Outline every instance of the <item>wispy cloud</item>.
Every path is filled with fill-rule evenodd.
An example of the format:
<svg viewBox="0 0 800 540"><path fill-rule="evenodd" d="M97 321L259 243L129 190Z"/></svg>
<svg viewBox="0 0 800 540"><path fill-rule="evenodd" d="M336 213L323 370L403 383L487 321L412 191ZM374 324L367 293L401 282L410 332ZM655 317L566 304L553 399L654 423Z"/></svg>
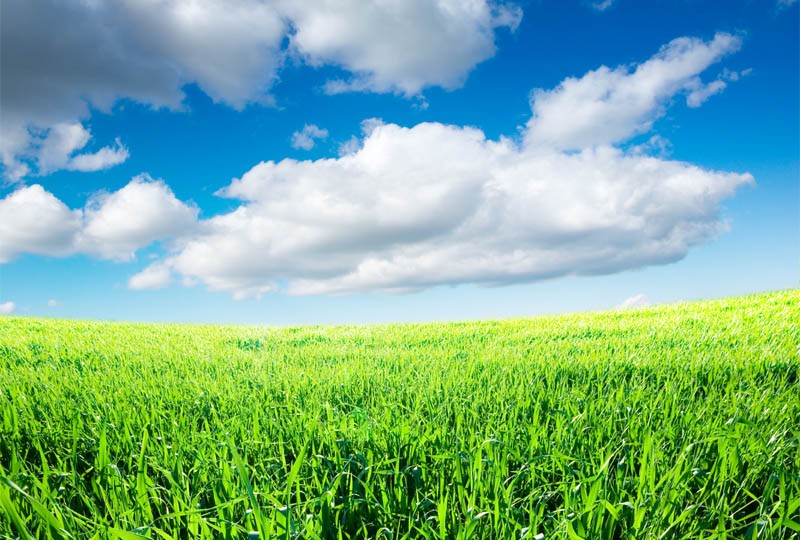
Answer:
<svg viewBox="0 0 800 540"><path fill-rule="evenodd" d="M306 124L301 131L297 131L293 133L291 140L292 147L297 149L310 150L315 146L317 140L328 138L328 130L320 128L313 124Z"/></svg>

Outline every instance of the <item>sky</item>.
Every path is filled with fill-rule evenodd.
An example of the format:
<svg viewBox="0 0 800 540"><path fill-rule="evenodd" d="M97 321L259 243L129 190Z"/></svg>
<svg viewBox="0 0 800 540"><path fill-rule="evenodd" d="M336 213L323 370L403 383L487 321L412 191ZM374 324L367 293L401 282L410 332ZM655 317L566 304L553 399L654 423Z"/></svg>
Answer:
<svg viewBox="0 0 800 540"><path fill-rule="evenodd" d="M5 0L0 6L0 314L109 320L297 324L483 319L652 305L797 287L800 268L800 19L797 0L536 0L513 2L486 0L263 0L111 1Z"/></svg>

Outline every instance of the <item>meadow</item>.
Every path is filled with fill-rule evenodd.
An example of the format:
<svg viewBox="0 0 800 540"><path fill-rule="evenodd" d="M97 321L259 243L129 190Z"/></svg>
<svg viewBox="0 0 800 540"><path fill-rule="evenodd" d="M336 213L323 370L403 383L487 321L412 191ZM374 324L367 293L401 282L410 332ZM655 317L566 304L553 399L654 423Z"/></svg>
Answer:
<svg viewBox="0 0 800 540"><path fill-rule="evenodd" d="M0 317L0 538L301 539L567 539L800 538L800 289L742 297L622 311L477 322L274 328L111 323Z"/></svg>

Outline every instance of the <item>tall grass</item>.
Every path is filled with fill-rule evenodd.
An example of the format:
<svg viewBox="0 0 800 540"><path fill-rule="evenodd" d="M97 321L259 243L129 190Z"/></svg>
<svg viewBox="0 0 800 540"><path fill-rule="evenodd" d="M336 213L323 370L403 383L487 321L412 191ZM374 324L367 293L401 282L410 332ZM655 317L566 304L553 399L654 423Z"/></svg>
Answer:
<svg viewBox="0 0 800 540"><path fill-rule="evenodd" d="M306 539L629 538L800 538L800 290L725 300L594 314L469 323L280 328L129 324L0 318L0 536L26 538L302 538Z"/></svg>

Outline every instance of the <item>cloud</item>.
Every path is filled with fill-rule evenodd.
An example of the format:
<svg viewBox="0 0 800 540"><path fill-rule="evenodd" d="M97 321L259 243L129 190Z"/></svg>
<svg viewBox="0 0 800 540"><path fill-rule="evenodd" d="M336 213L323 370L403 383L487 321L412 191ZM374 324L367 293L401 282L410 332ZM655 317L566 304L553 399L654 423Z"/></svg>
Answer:
<svg viewBox="0 0 800 540"><path fill-rule="evenodd" d="M15 183L34 172L39 176L46 175L58 170L69 170L87 172L103 170L117 165L127 160L129 152L118 137L113 146L105 146L92 153L76 153L87 146L92 137L90 131L77 121L72 123L58 123L46 129L27 130L23 125L3 125L0 141L0 161L3 165L6 180Z"/></svg>
<svg viewBox="0 0 800 540"><path fill-rule="evenodd" d="M166 265L160 264L154 264L147 267L139 273L131 277L128 282L128 287L135 290L154 289L160 289L170 285L172 278L170 270Z"/></svg>
<svg viewBox="0 0 800 540"><path fill-rule="evenodd" d="M131 260L139 247L146 246L159 239L178 237L188 232L194 227L199 209L178 200L168 186L162 180L154 180L147 175L139 175L120 190L110 194L98 194L89 203L84 212L84 224L80 240L82 251L99 254L102 258L121 260Z"/></svg>
<svg viewBox="0 0 800 540"><path fill-rule="evenodd" d="M779 9L783 9L788 8L797 3L797 0L777 0L777 4Z"/></svg>
<svg viewBox="0 0 800 540"><path fill-rule="evenodd" d="M8 262L21 253L57 256L67 256L75 251L76 238L82 226L82 212L78 210L71 210L58 199L38 184L18 189L0 200L0 263Z"/></svg>
<svg viewBox="0 0 800 540"><path fill-rule="evenodd" d="M83 209L71 209L40 185L21 187L0 200L0 263L8 262L23 253L61 257L82 253L113 260L131 260L137 250L159 240L177 237L188 233L195 226L198 210L193 206L179 201L164 182L142 174L116 192L96 194Z"/></svg>
<svg viewBox="0 0 800 540"><path fill-rule="evenodd" d="M749 68L741 71L734 71L724 68L717 79L708 83L704 83L697 77L691 80L687 83L686 88L689 92L686 98L687 107L696 108L703 104L709 97L720 93L727 88L727 82L735 82L748 75L753 71Z"/></svg>
<svg viewBox="0 0 800 540"><path fill-rule="evenodd" d="M567 78L552 90L536 89L532 95L532 116L527 125L525 140L528 145L547 146L562 150L576 150L596 145L615 144L650 130L655 120L662 116L669 100L678 93L693 90L699 92L693 100L699 105L704 88L698 78L699 74L726 55L736 51L741 45L741 38L725 33L718 33L709 43L696 38L682 37L671 41L649 60L634 67L622 66L612 69L605 66L589 72L580 78ZM716 88L711 93L717 93L722 88Z"/></svg>
<svg viewBox="0 0 800 540"><path fill-rule="evenodd" d="M62 304L60 302L54 299L49 299L47 302L47 306L52 308L53 307L58 307Z"/></svg>
<svg viewBox="0 0 800 540"><path fill-rule="evenodd" d="M181 248L165 261L176 273L239 296L258 296L285 283L292 294L350 293L365 290L402 291L455 283L502 284L551 278L573 274L599 274L679 260L692 248L726 229L719 215L719 202L753 179L749 175L708 171L689 164L627 153L614 147L593 148L570 154L521 148L509 140L489 141L480 130L430 123L407 128L387 123L373 130L356 153L333 160L262 162L225 189L221 194L243 202L237 210L205 221L200 233L181 243Z"/></svg>
<svg viewBox="0 0 800 540"><path fill-rule="evenodd" d="M352 78L329 81L325 91L332 93L355 91L396 92L411 96L430 86L452 89L462 85L468 73L479 63L493 56L495 52L495 31L499 28L516 29L522 17L521 8L511 4L500 4L483 0L465 2L458 0L393 0L382 2L368 2L348 1L333 3L323 0L294 1L286 0L280 5L292 22L291 50L312 65L334 64L354 74Z"/></svg>
<svg viewBox="0 0 800 540"><path fill-rule="evenodd" d="M646 307L651 305L649 298L644 294L638 294L624 300L617 308L624 309L628 309Z"/></svg>
<svg viewBox="0 0 800 540"><path fill-rule="evenodd" d="M117 138L115 147L104 147L93 153L74 154L85 147L91 138L91 133L79 123L67 124L60 123L51 127L47 135L41 142L36 152L39 174L44 174L61 169L73 170L87 172L102 170L124 162L129 156L128 151Z"/></svg>
<svg viewBox="0 0 800 540"><path fill-rule="evenodd" d="M12 301L8 301L4 303L0 303L0 315L13 313L16 308L16 304Z"/></svg>
<svg viewBox="0 0 800 540"><path fill-rule="evenodd" d="M686 102L689 107L695 108L700 106L710 97L723 91L727 86L726 82L718 79L707 84L698 83L697 86L692 88L691 92L687 95Z"/></svg>
<svg viewBox="0 0 800 540"><path fill-rule="evenodd" d="M328 133L327 129L322 129L313 124L306 124L301 131L293 132L291 143L293 148L307 150L311 150L315 145L317 139L324 139L328 137Z"/></svg>
<svg viewBox="0 0 800 540"><path fill-rule="evenodd" d="M472 67L495 53L494 32L499 27L515 28L522 14L519 8L486 0L397 0L373 3L350 1L333 4L322 1L296 2L285 0L199 0L191 2L176 0L97 0L81 2L5 0L0 21L2 77L0 81L0 110L4 111L0 137L0 155L6 180L17 181L32 174L46 174L60 168L89 171L111 166L127 158L127 151L119 141L93 154L82 154L69 160L70 153L85 147L88 131L82 124L94 109L108 113L120 99L128 99L158 108L181 109L184 98L183 86L193 83L214 100L240 110L250 103L272 104L271 89L289 54L312 65L335 64L354 75L338 89L415 94L429 86L460 87ZM282 43L291 42L289 52ZM42 133L52 133L42 141Z"/></svg>

